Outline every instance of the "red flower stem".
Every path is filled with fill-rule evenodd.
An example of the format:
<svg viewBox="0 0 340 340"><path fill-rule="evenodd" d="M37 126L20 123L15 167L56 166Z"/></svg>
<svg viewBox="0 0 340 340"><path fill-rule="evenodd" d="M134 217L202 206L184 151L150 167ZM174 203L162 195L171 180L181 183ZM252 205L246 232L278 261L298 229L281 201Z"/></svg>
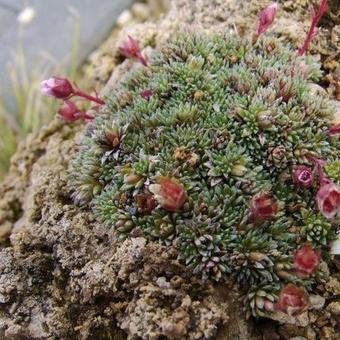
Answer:
<svg viewBox="0 0 340 340"><path fill-rule="evenodd" d="M326 164L326 161L319 159L316 158L310 155L307 155L307 157L316 167L319 179L321 185L328 184L331 182L327 177L323 169Z"/></svg>
<svg viewBox="0 0 340 340"><path fill-rule="evenodd" d="M96 117L87 114L87 113L84 112L83 114L83 118L88 121L90 121L94 119Z"/></svg>
<svg viewBox="0 0 340 340"><path fill-rule="evenodd" d="M304 43L302 47L298 49L298 53L301 57L302 56L306 53L312 40L313 40L315 28L323 15L327 8L327 1L329 0L322 0L319 8L315 15L313 16L311 25L308 33L305 39Z"/></svg>
<svg viewBox="0 0 340 340"><path fill-rule="evenodd" d="M336 126L328 129L328 134L331 135L340 134L340 124Z"/></svg>
<svg viewBox="0 0 340 340"><path fill-rule="evenodd" d="M317 165L317 170L321 186L322 185L331 183L330 182L330 181L327 177L323 169L323 166L320 164Z"/></svg>
<svg viewBox="0 0 340 340"><path fill-rule="evenodd" d="M106 102L101 99L100 98L89 95L86 93L80 90L75 90L73 95L79 96L88 100L96 103L100 105L104 105L105 103Z"/></svg>
<svg viewBox="0 0 340 340"><path fill-rule="evenodd" d="M146 57L143 56L141 52L140 51L137 55L137 59L139 60L141 64L147 67L148 65Z"/></svg>

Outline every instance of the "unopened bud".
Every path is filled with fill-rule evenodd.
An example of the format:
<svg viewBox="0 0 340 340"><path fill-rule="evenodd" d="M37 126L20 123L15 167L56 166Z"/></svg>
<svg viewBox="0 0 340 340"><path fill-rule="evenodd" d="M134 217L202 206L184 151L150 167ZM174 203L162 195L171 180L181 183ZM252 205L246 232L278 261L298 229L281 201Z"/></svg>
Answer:
<svg viewBox="0 0 340 340"><path fill-rule="evenodd" d="M272 126L272 117L270 111L263 111L257 113L256 117L258 124L261 128L266 129Z"/></svg>
<svg viewBox="0 0 340 340"><path fill-rule="evenodd" d="M234 176L241 177L245 175L248 169L245 166L238 164L234 166L233 167L231 170L231 174Z"/></svg>

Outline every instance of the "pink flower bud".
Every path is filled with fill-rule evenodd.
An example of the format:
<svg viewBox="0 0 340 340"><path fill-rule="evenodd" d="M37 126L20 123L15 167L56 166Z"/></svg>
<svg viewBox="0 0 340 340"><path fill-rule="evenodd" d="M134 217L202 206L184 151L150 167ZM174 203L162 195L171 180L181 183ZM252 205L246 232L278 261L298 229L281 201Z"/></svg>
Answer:
<svg viewBox="0 0 340 340"><path fill-rule="evenodd" d="M153 91L148 89L143 91L142 90L141 95L144 99L149 100L153 95Z"/></svg>
<svg viewBox="0 0 340 340"><path fill-rule="evenodd" d="M77 107L75 103L69 100L66 100L60 108L58 112L59 115L65 120L69 122L73 122L80 119L84 119L88 121L89 121L95 118L91 116L86 114L86 112L82 111Z"/></svg>
<svg viewBox="0 0 340 340"><path fill-rule="evenodd" d="M313 182L313 176L312 169L308 168L310 167L302 166L297 166L293 171L292 177L295 184L302 188L308 188L312 186Z"/></svg>
<svg viewBox="0 0 340 340"><path fill-rule="evenodd" d="M154 194L156 199L161 206L165 209L173 212L178 210L182 208L187 199L187 195L185 190L182 184L178 180L173 178L162 177L158 179L157 184L151 184L148 189Z"/></svg>
<svg viewBox="0 0 340 340"><path fill-rule="evenodd" d="M61 99L66 99L73 95L74 94L74 90L72 85L69 80L62 78L57 77L53 77L46 80L42 81L41 86L41 93L44 95L50 96Z"/></svg>
<svg viewBox="0 0 340 340"><path fill-rule="evenodd" d="M267 299L264 302L264 309L269 312L275 311L274 310L274 303L271 301Z"/></svg>
<svg viewBox="0 0 340 340"><path fill-rule="evenodd" d="M258 14L258 25L256 31L256 35L258 36L268 30L268 29L273 23L277 12L278 6L276 3L272 3L272 4L268 6Z"/></svg>
<svg viewBox="0 0 340 340"><path fill-rule="evenodd" d="M282 289L279 297L279 301L275 305L275 309L283 312L291 316L293 315L297 315L303 312L306 308L309 302L309 298L308 294L304 288L301 288L289 283L286 287Z"/></svg>
<svg viewBox="0 0 340 340"><path fill-rule="evenodd" d="M300 249L295 252L294 257L294 268L299 276L303 277L307 276L311 274L315 271L318 266L320 262L321 253L320 249L319 251L314 251L312 245L308 244L304 244Z"/></svg>
<svg viewBox="0 0 340 340"><path fill-rule="evenodd" d="M251 212L251 219L255 221L267 220L272 218L275 217L278 211L278 203L274 198L272 193L260 193L258 194L252 198L250 206Z"/></svg>
<svg viewBox="0 0 340 340"><path fill-rule="evenodd" d="M325 217L330 219L335 217L340 216L340 187L334 183L330 181L329 182L325 181L321 186L318 191L316 195L316 200L319 210Z"/></svg>
<svg viewBox="0 0 340 340"><path fill-rule="evenodd" d="M146 58L142 55L141 50L139 44L139 42L130 36L128 36L128 40L124 42L122 46L119 49L120 53L126 57L129 58L134 58L141 62L144 66L147 66L147 62Z"/></svg>

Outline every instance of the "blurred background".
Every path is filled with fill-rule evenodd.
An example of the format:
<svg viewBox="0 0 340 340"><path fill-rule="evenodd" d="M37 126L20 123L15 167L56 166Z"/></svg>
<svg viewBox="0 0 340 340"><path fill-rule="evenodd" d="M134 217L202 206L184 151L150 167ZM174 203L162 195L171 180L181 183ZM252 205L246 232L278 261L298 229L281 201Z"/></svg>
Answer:
<svg viewBox="0 0 340 340"><path fill-rule="evenodd" d="M40 82L52 75L67 77L78 83L86 90L93 88L96 84L96 90L100 90L97 83L90 82L98 64L102 64L100 77L102 82L108 78L114 66L114 61L110 52L110 43L122 28L131 25L148 20L155 20L168 9L169 0L34 0L0 0L0 181L8 170L10 158L16 150L19 143L30 133L38 130L42 125L47 123L55 113L59 104L54 100L40 95Z"/></svg>

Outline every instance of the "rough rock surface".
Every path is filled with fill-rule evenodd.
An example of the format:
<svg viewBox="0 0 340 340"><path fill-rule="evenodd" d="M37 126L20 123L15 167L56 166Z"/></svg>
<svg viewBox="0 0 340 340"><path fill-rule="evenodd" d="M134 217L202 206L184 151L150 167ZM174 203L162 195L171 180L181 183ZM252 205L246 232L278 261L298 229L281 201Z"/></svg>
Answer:
<svg viewBox="0 0 340 340"><path fill-rule="evenodd" d="M325 307L320 310L306 312L306 323L290 323L280 326L269 320L261 321L255 328L252 321L245 320L241 299L237 289L231 284L215 285L200 282L178 261L175 249L151 242L139 237L120 242L115 239L113 231L105 228L96 222L91 212L75 206L70 199L68 177L69 164L76 150L82 131L82 125L67 126L56 119L24 143L13 158L10 173L0 189L0 338L11 339L31 338L86 339L157 339L161 338L176 339L290 339L296 337L300 339L338 339L340 334L340 300L339 263L335 258L330 276L317 289L326 298ZM237 31L242 34L254 25L255 15L263 5L262 1L186 0L175 0L169 14L157 23L148 23L134 26L122 33L120 40L113 42L112 59L118 64L117 47L127 33L132 34L151 47L160 44L180 28ZM336 81L336 42L339 36L339 24L336 19L328 18L312 51L319 54L323 62L331 63L325 78L325 86L332 97L339 96L339 77ZM307 1L283 2L283 9L273 29L281 39L286 39L298 44L308 23ZM131 61L125 61L116 68L105 90L111 90L129 67L133 66Z"/></svg>

